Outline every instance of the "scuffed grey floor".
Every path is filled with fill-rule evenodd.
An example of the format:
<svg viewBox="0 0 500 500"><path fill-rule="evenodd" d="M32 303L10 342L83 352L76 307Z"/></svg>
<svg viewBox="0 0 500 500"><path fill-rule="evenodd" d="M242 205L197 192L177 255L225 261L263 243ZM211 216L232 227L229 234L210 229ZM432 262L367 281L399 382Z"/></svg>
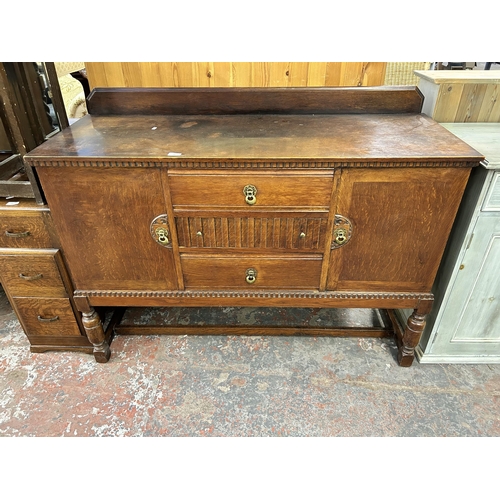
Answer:
<svg viewBox="0 0 500 500"><path fill-rule="evenodd" d="M397 366L395 343L390 339L353 339L316 337L160 336L118 336L112 343L112 359L106 364L97 364L90 355L71 353L31 354L27 340L2 291L0 295L0 436L381 436L500 436L500 365L420 365L417 361L410 369Z"/></svg>

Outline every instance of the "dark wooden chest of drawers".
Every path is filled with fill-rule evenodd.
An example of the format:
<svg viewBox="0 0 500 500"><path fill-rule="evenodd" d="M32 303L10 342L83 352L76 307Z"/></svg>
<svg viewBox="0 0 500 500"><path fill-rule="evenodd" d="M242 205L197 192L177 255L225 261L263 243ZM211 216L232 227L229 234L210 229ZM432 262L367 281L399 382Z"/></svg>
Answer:
<svg viewBox="0 0 500 500"><path fill-rule="evenodd" d="M415 89L307 89L261 90L215 89L186 91L95 92L89 103L91 114L29 154L26 159L39 175L75 289L74 297L98 362L108 360L110 353L94 306L225 306L359 308L413 308L414 313L402 329L395 324L400 364L409 366L432 303L431 289L470 171L483 157L427 116L420 114L421 97Z"/></svg>
<svg viewBox="0 0 500 500"><path fill-rule="evenodd" d="M49 350L71 350L91 352L93 348L86 335L80 317L73 300L73 288L60 252L49 209L30 200L1 199L0 204L0 280L12 306L30 342L32 352L43 352Z"/></svg>

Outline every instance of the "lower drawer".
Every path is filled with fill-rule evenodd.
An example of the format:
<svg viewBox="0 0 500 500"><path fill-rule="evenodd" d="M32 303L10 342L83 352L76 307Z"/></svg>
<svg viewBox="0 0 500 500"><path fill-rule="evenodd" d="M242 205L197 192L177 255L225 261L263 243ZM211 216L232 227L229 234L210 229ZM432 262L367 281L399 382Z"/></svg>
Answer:
<svg viewBox="0 0 500 500"><path fill-rule="evenodd" d="M185 253L181 258L181 263L184 276L184 280L186 288L233 289L253 289L257 288L274 289L319 289L321 271L322 257L317 255L268 257L256 256L238 256L224 257L216 255L193 256Z"/></svg>
<svg viewBox="0 0 500 500"><path fill-rule="evenodd" d="M13 302L19 318L27 336L51 336L53 337L80 336L82 335L69 299L47 299L25 298L14 298Z"/></svg>

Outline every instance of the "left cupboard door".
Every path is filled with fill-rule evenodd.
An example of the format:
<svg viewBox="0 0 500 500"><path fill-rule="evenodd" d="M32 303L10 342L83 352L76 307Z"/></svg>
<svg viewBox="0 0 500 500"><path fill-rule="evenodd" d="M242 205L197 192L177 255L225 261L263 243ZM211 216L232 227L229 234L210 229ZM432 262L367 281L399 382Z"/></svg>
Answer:
<svg viewBox="0 0 500 500"><path fill-rule="evenodd" d="M167 204L161 180L161 170L156 168L130 167L123 168L111 167L55 167L46 166L36 169L49 206L67 264L76 289L113 291L120 290L149 290L153 291L178 289L178 282L172 244L161 244L151 236L151 222L159 216L167 213Z"/></svg>

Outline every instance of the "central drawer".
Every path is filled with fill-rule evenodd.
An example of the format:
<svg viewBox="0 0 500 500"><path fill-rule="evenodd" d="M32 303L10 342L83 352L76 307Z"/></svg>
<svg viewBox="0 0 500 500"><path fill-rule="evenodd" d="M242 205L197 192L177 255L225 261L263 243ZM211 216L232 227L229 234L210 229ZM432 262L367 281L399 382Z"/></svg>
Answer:
<svg viewBox="0 0 500 500"><path fill-rule="evenodd" d="M328 210L332 190L333 176L333 171L317 172L313 173L292 171L274 172L229 172L215 173L170 171L169 180L172 202L174 209L185 207L226 207L247 209L250 207L254 209L274 207L283 208L297 207L321 209Z"/></svg>
<svg viewBox="0 0 500 500"><path fill-rule="evenodd" d="M181 254L181 260L186 288L209 289L301 289L319 289L322 260L321 255L306 255L254 256L249 255L235 256L203 255Z"/></svg>
<svg viewBox="0 0 500 500"><path fill-rule="evenodd" d="M203 211L189 213L176 213L175 222L179 246L182 251L198 248L242 249L285 250L313 252L324 252L328 216L328 212L320 212L303 214L271 214L267 213L253 214L244 213L242 217L225 214L212 215Z"/></svg>

